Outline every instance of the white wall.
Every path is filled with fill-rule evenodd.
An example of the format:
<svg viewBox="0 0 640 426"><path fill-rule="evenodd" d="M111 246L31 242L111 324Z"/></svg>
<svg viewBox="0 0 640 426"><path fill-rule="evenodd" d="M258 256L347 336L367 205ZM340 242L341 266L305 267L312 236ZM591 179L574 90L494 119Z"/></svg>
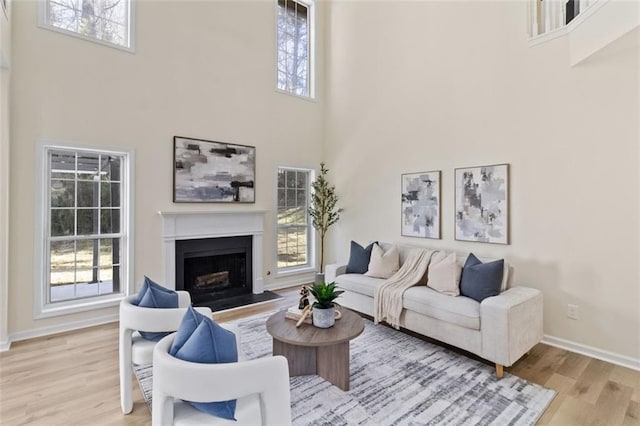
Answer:
<svg viewBox="0 0 640 426"><path fill-rule="evenodd" d="M36 1L19 1L14 7L11 153L10 332L19 335L63 324L116 314L116 308L37 321L33 321L34 191L34 158L36 141L45 138L99 145L130 147L136 150L135 257L135 277L139 281L144 274L163 280L160 210L266 210L263 276L267 286L278 284L265 273L275 269L274 200L277 165L318 167L323 137L322 100L312 102L275 92L275 1L189 1L136 2L136 53L132 54L43 29L37 27ZM257 146L256 205L172 204L172 155L174 135L180 135ZM318 60L322 62L322 47L320 43ZM318 92L324 92L321 79Z"/></svg>
<svg viewBox="0 0 640 426"><path fill-rule="evenodd" d="M345 209L340 223L330 231L330 259L348 259L348 240L403 242L505 258L515 265L516 283L544 291L544 330L547 334L636 359L640 358L639 192L639 84L638 47L595 56L573 68L569 67L569 46L565 37L529 49L526 39L526 2L459 2L335 1L328 8L326 134L325 157ZM454 168L505 162L511 164L511 244L506 246L454 241ZM400 175L404 173L442 169L442 241L400 237ZM567 303L579 304L580 318L577 322L566 317Z"/></svg>
<svg viewBox="0 0 640 426"><path fill-rule="evenodd" d="M8 269L9 217L9 154L10 150L9 143L9 84L11 57L10 6L5 16L0 6L0 350L8 344Z"/></svg>

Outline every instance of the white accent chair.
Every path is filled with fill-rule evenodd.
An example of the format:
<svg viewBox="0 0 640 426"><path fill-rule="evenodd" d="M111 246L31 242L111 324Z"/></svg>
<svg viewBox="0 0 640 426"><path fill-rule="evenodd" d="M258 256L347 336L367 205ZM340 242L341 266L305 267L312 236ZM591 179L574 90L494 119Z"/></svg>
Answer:
<svg viewBox="0 0 640 426"><path fill-rule="evenodd" d="M133 409L132 392L132 364L147 365L153 363L153 349L157 343L143 338L137 331L141 330L151 332L176 332L185 314L187 307L191 305L191 299L189 293L185 291L178 291L179 307L174 309L146 308L137 306L132 303L137 296L135 295L124 298L120 303L119 324L119 360L121 407L124 414L129 414ZM212 313L211 309L206 307L197 307L196 310L202 314L211 317Z"/></svg>
<svg viewBox="0 0 640 426"><path fill-rule="evenodd" d="M233 363L207 364L190 362L178 359L169 354L169 350L176 334L172 334L160 340L154 349L153 364L152 426L179 425L231 425L240 426L247 425L280 426L291 425L290 386L288 364L286 358L279 356L269 357ZM225 401L237 399L235 415L237 422L216 417L200 411L180 400L197 402ZM225 323L224 327L234 332L240 355L240 343L239 334L236 328Z"/></svg>

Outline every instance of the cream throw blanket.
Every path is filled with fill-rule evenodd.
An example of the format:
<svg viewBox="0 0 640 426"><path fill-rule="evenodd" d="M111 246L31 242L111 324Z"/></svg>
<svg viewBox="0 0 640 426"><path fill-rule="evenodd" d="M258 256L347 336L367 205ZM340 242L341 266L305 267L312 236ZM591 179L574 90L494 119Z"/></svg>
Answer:
<svg viewBox="0 0 640 426"><path fill-rule="evenodd" d="M422 249L413 249L401 268L383 284L376 290L374 297L374 306L375 310L374 321L376 324L382 321L386 321L390 325L396 329L400 329L400 318L403 307L403 294L409 288L419 283L425 275L432 255L435 251Z"/></svg>

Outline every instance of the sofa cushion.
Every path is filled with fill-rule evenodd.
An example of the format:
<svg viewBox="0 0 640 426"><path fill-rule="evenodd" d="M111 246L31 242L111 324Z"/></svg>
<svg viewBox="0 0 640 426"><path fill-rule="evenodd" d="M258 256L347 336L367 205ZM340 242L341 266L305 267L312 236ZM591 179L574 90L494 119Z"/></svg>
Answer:
<svg viewBox="0 0 640 426"><path fill-rule="evenodd" d="M452 253L448 255L444 252L438 252L433 257L429 265L427 286L428 286L441 293L452 296L460 296L459 284L462 269L458 264L456 260L456 254Z"/></svg>
<svg viewBox="0 0 640 426"><path fill-rule="evenodd" d="M372 250L367 272L364 274L370 277L383 278L389 278L399 270L399 255L397 246L394 245L385 252L378 244L374 244Z"/></svg>
<svg viewBox="0 0 640 426"><path fill-rule="evenodd" d="M337 276L335 281L337 286L342 289L368 296L373 298L376 291L386 280L384 279L370 277L360 274L345 274ZM338 298L338 304L340 301Z"/></svg>
<svg viewBox="0 0 640 426"><path fill-rule="evenodd" d="M480 303L468 297L452 297L438 292L430 288L423 286L413 286L404 293L403 302L404 308L424 315L463 327L476 330L480 330Z"/></svg>
<svg viewBox="0 0 640 426"><path fill-rule="evenodd" d="M499 295L503 279L504 269L504 261L500 260L486 263L482 263L476 256L471 253L468 257L462 272L462 276L460 282L460 291L462 295L472 298L480 302L486 298Z"/></svg>
<svg viewBox="0 0 640 426"><path fill-rule="evenodd" d="M350 250L350 255L346 270L347 274L363 274L367 272L373 246L378 242L374 242L370 244L365 248L359 244L354 241L351 241Z"/></svg>

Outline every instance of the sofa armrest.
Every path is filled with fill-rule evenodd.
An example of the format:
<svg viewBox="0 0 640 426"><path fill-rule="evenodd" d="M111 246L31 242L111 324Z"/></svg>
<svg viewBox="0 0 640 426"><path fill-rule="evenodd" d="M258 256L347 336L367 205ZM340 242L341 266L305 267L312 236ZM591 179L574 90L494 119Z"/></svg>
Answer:
<svg viewBox="0 0 640 426"><path fill-rule="evenodd" d="M329 264L325 266L325 282L329 283L334 282L337 276L346 273L347 264L341 264L335 263L337 264Z"/></svg>
<svg viewBox="0 0 640 426"><path fill-rule="evenodd" d="M513 287L503 292L497 296L488 298L483 300L480 307L482 343L482 357L501 365L510 366L542 339L543 335L543 296L539 290L525 287Z"/></svg>

